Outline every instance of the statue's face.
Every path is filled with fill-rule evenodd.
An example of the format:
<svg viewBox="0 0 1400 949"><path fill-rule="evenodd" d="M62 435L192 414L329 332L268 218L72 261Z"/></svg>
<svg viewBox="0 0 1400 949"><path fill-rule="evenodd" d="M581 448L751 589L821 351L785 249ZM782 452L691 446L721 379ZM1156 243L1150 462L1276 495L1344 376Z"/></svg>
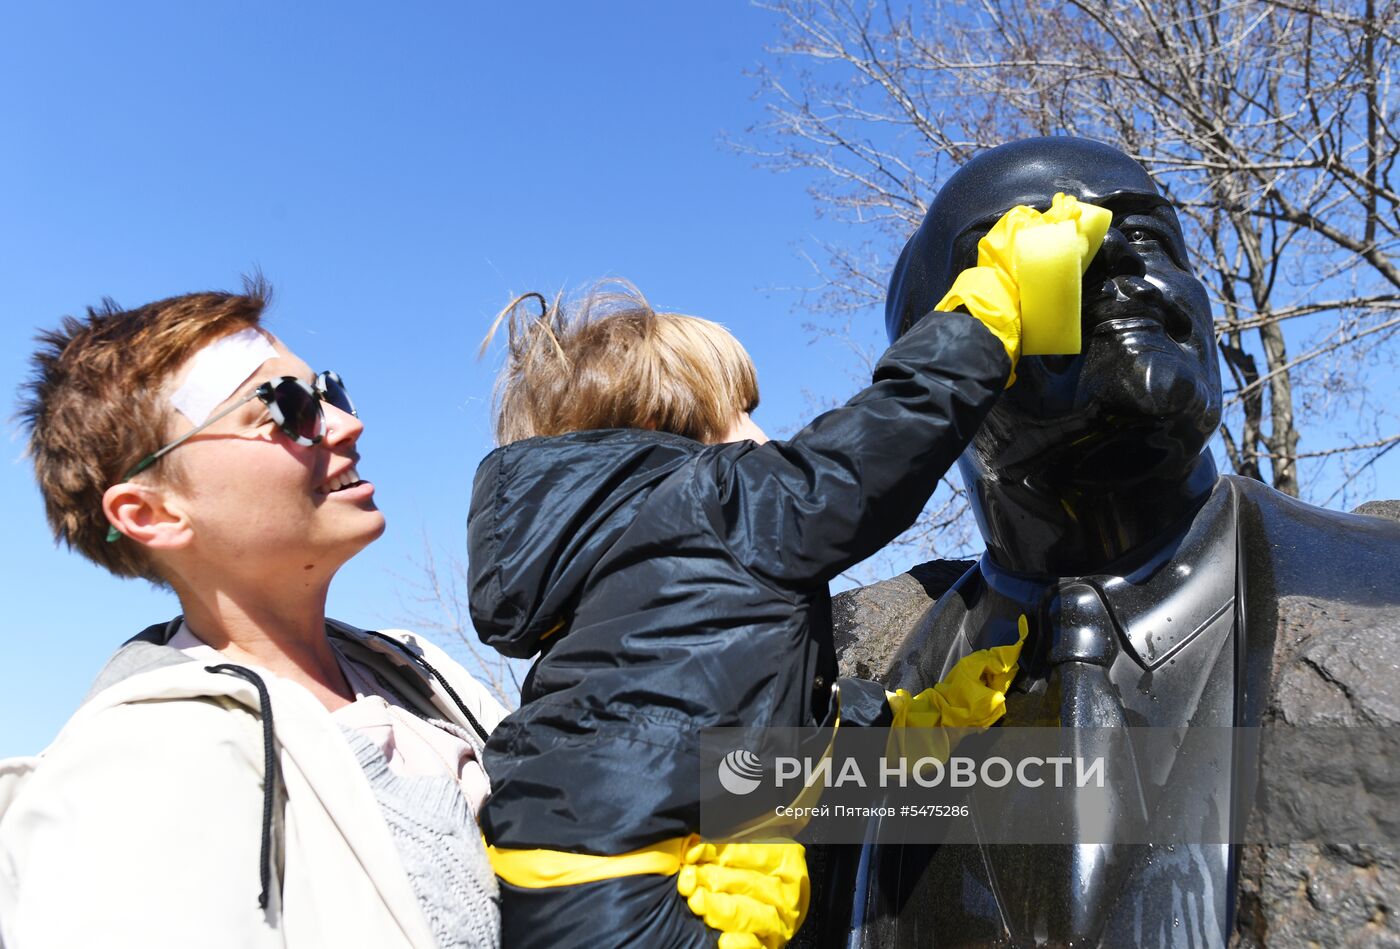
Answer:
<svg viewBox="0 0 1400 949"><path fill-rule="evenodd" d="M1077 139L1039 139L995 149L970 162L940 193L918 235L912 240L891 288L904 312L923 312L936 303L959 270L976 264L976 243L1003 212L1019 203L1047 209L1055 192L1063 191L1112 210L1113 223L1083 282L1083 351L1077 356L1021 358L1015 385L1003 395L964 458L964 471L973 477L1020 481L1049 477L1061 482L1128 482L1197 457L1219 422L1220 381L1209 298L1190 268L1178 219L1139 165L1109 147ZM909 258L921 253L928 259L918 266Z"/></svg>
<svg viewBox="0 0 1400 949"><path fill-rule="evenodd" d="M1016 384L1002 397L973 446L971 460L998 470L1045 464L1047 452L1061 456L1055 460L1071 466L1074 481L1129 478L1168 462L1171 455L1183 461L1198 455L1218 424L1221 404L1219 371L1209 301L1203 286L1171 249L1183 240L1173 212L1153 196L1127 192L1103 203L1113 212L1113 223L1084 281L1082 313L1083 351L1075 357L1025 357L1018 366ZM1075 445L1071 456L1062 454L1066 445Z"/></svg>

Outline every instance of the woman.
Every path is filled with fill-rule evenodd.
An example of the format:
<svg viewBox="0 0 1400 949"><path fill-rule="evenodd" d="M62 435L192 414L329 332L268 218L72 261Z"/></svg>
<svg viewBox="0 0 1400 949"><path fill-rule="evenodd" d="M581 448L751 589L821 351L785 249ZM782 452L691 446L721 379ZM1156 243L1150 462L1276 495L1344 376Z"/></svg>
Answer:
<svg viewBox="0 0 1400 949"><path fill-rule="evenodd" d="M87 700L44 754L0 764L0 943L9 949L60 946L395 946L431 949L499 944L497 892L474 817L488 790L479 751L504 710L458 664L412 634L370 632L325 618L325 597L336 570L384 531L372 484L361 477L357 441L363 427L337 374L312 370L259 324L268 291L256 280L242 294L192 293L124 312L109 304L44 335L23 409L40 486L56 536L117 575L147 578L175 592L183 615L149 628L116 651Z"/></svg>

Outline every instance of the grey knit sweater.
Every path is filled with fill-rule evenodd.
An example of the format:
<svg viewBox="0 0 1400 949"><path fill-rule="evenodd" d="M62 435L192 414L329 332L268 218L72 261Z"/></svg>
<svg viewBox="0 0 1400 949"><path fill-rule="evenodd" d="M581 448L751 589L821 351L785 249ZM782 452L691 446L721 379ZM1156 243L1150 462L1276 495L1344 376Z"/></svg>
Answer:
<svg viewBox="0 0 1400 949"><path fill-rule="evenodd" d="M369 740L350 728L341 726L349 744L370 783L414 891L440 949L498 949L500 944L499 895L496 881L474 816L456 780L451 777L405 777L394 774L379 749Z"/></svg>

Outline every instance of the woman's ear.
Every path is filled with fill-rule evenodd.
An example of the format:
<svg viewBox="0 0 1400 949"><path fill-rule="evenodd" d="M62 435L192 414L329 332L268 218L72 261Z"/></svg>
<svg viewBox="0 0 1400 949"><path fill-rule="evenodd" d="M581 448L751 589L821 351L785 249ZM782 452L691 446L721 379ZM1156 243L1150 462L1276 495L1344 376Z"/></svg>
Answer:
<svg viewBox="0 0 1400 949"><path fill-rule="evenodd" d="M193 540L193 527L178 497L171 492L131 481L110 486L103 495L103 510L110 524L123 535L147 547L154 549L174 549L187 546Z"/></svg>

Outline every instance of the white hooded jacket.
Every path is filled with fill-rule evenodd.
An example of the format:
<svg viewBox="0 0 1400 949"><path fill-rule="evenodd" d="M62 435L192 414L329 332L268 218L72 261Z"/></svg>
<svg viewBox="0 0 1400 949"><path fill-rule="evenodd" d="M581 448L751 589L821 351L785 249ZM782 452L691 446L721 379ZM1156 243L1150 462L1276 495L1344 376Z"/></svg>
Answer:
<svg viewBox="0 0 1400 949"><path fill-rule="evenodd" d="M330 713L303 687L266 673L248 678L192 659L165 645L177 624L154 626L117 651L86 702L41 755L0 761L0 945L7 949L215 947L367 947L437 949L367 778ZM419 710L478 734L477 725L489 733L505 712L483 687L443 652L409 632L373 633L328 621L335 648L372 668L420 706ZM269 721L277 763L271 795L264 778ZM258 680L265 684L271 716L259 696Z"/></svg>

